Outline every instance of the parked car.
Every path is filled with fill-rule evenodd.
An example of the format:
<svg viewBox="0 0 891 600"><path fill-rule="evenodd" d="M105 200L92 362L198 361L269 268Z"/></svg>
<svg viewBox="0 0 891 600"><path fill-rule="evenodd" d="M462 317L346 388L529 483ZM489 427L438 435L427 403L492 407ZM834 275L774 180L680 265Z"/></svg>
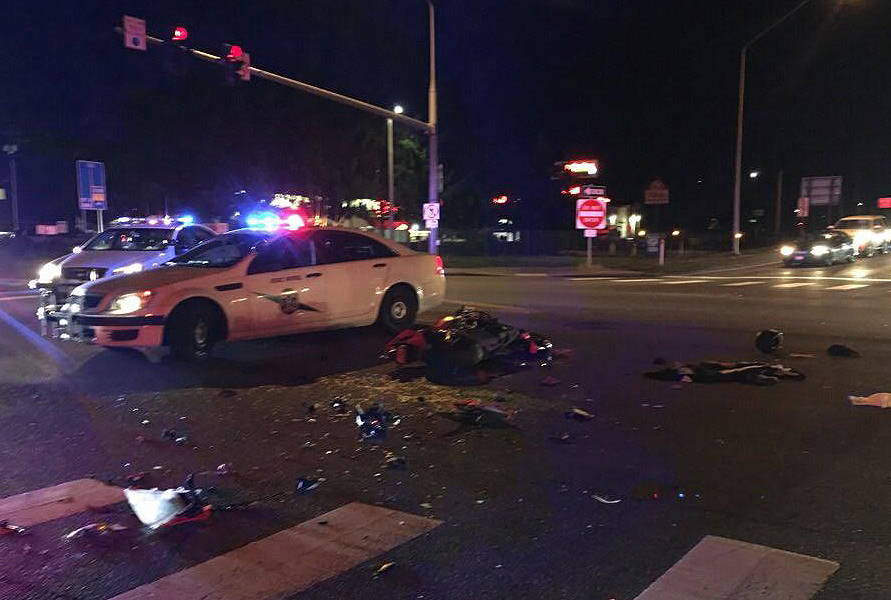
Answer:
<svg viewBox="0 0 891 600"><path fill-rule="evenodd" d="M236 230L213 239L173 259L158 269L96 280L79 285L61 308L46 314L48 335L112 347L170 347L174 355L185 360L204 360L216 342L267 337L311 331L369 325L377 322L394 333L413 325L417 313L443 303L446 285L441 257L419 253L373 234L338 227L287 231Z"/></svg>

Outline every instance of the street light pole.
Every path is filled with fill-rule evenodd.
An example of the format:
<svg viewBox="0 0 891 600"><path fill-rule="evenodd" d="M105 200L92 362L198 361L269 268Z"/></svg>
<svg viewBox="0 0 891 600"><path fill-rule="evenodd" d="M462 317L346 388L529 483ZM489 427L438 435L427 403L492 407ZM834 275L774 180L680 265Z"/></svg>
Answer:
<svg viewBox="0 0 891 600"><path fill-rule="evenodd" d="M430 67L428 94L428 114L429 136L428 156L429 160L428 197L428 203L439 203L438 137L437 132L437 99L436 76L435 41L435 21L434 6L432 0L427 0L429 20L429 57ZM433 254L438 254L438 228L430 229L428 241L428 253Z"/></svg>
<svg viewBox="0 0 891 600"><path fill-rule="evenodd" d="M11 208L12 228L13 232L18 232L20 227L18 196L17 173L15 155L18 150L18 146L14 144L4 145L1 149L9 156L9 169L10 191Z"/></svg>
<svg viewBox="0 0 891 600"><path fill-rule="evenodd" d="M732 239L733 243L733 254L740 255L740 220L741 186L742 156L746 73L747 52L750 47L764 36L812 1L813 0L803 0L768 27L759 33L743 46L740 56L736 146L734 169L733 225Z"/></svg>
<svg viewBox="0 0 891 600"><path fill-rule="evenodd" d="M394 159L393 136L393 118L386 119L387 133L387 166L388 188L388 209L386 237L393 238L393 228L395 204L394 197Z"/></svg>

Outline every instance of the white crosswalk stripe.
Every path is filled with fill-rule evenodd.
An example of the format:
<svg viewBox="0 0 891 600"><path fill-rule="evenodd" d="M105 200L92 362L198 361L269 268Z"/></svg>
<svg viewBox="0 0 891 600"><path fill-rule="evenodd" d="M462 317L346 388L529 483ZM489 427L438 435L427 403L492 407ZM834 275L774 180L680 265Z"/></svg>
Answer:
<svg viewBox="0 0 891 600"><path fill-rule="evenodd" d="M760 285L766 283L763 281L743 281L739 282L720 284L723 287L739 287L755 285Z"/></svg>

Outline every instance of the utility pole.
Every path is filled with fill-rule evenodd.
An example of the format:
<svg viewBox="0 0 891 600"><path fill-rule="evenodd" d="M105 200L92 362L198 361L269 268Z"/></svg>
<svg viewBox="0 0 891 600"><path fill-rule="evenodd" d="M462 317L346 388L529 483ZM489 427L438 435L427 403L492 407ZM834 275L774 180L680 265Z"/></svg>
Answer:
<svg viewBox="0 0 891 600"><path fill-rule="evenodd" d="M428 189L428 203L439 203L439 183L438 150L437 117L436 61L435 56L435 19L434 6L432 0L427 0L429 20L429 71L428 106L429 144L428 150L429 166ZM430 229L428 241L428 252L433 255L438 254L438 228Z"/></svg>
<svg viewBox="0 0 891 600"><path fill-rule="evenodd" d="M777 183L775 217L775 233L779 235L781 228L781 224L783 185L783 179L784 173L782 169L778 171Z"/></svg>
<svg viewBox="0 0 891 600"><path fill-rule="evenodd" d="M15 155L19 149L17 145L12 144L10 145L3 145L2 150L9 156L9 169L10 191L12 226L13 232L18 232L20 228L19 210L18 201L17 173Z"/></svg>
<svg viewBox="0 0 891 600"><path fill-rule="evenodd" d="M394 197L394 160L393 137L393 121L390 117L386 119L387 137L387 167L388 189L388 208L387 221L385 233L387 238L393 238L393 225L394 221L393 214L395 208Z"/></svg>

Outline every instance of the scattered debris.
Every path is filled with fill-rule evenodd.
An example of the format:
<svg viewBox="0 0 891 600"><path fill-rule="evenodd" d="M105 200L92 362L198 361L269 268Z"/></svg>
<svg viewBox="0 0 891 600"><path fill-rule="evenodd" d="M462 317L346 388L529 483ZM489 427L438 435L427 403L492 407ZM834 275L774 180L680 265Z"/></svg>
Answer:
<svg viewBox="0 0 891 600"><path fill-rule="evenodd" d="M385 437L388 429L393 426L398 425L401 419L382 409L379 404L374 404L366 410L360 405L356 405L356 415L355 420L358 427L360 435L363 440L368 439L380 439Z"/></svg>
<svg viewBox="0 0 891 600"><path fill-rule="evenodd" d="M387 468L394 469L402 470L406 468L407 461L404 456L394 454L388 451L385 457L385 464Z"/></svg>
<svg viewBox="0 0 891 600"><path fill-rule="evenodd" d="M540 381L540 385L551 387L558 385L562 382L560 379L549 375L545 377Z"/></svg>
<svg viewBox="0 0 891 600"><path fill-rule="evenodd" d="M318 487L321 483L322 479L301 476L297 478L295 486L295 493L301 494L306 493Z"/></svg>
<svg viewBox="0 0 891 600"><path fill-rule="evenodd" d="M422 508L428 509L432 509L433 508L432 504L431 504L427 502L424 502L419 505Z"/></svg>
<svg viewBox="0 0 891 600"><path fill-rule="evenodd" d="M331 401L331 407L333 411L337 414L342 415L348 414L350 410L347 400L339 396Z"/></svg>
<svg viewBox="0 0 891 600"><path fill-rule="evenodd" d="M393 568L397 564L394 562L386 562L379 566L375 571L373 576L378 577L386 573Z"/></svg>
<svg viewBox="0 0 891 600"><path fill-rule="evenodd" d="M514 413L493 405L482 404L477 401L471 400L462 402L458 402L453 405L458 409L457 420L468 424L480 426L494 426L499 427L507 425L507 421L513 418Z"/></svg>
<svg viewBox="0 0 891 600"><path fill-rule="evenodd" d="M759 332L756 337L755 342L756 348L763 353L768 354L775 352L782 347L783 339L783 333L775 329L767 329Z"/></svg>
<svg viewBox="0 0 891 600"><path fill-rule="evenodd" d="M586 421L594 418L594 415L583 409L574 407L569 410L565 412L565 417L569 419L573 419L577 421Z"/></svg>
<svg viewBox="0 0 891 600"><path fill-rule="evenodd" d="M185 445L188 441L188 437L186 436L179 436L173 441L178 445Z"/></svg>
<svg viewBox="0 0 891 600"><path fill-rule="evenodd" d="M560 435L555 435L549 436L549 439L553 441L558 443L567 444L572 443L571 437L568 432L565 432Z"/></svg>
<svg viewBox="0 0 891 600"><path fill-rule="evenodd" d="M111 532L123 531L129 529L126 526L114 523L103 523L91 523L70 532L64 536L64 539L69 540L83 537L87 535L105 535Z"/></svg>
<svg viewBox="0 0 891 600"><path fill-rule="evenodd" d="M617 504L623 501L621 499L610 499L600 495L596 494L592 494L592 497L599 502L605 504Z"/></svg>
<svg viewBox="0 0 891 600"><path fill-rule="evenodd" d="M891 408L891 393L883 392L879 393L875 393L865 397L859 396L849 396L848 399L852 405L860 405L873 406L883 408Z"/></svg>
<svg viewBox="0 0 891 600"><path fill-rule="evenodd" d="M153 530L163 526L172 526L189 522L207 520L213 507L205 501L203 490L194 487L194 475L189 475L183 486L167 490L125 488L124 493L127 500L134 512L141 522Z"/></svg>
<svg viewBox="0 0 891 600"><path fill-rule="evenodd" d="M174 441L178 436L176 431L172 429L164 429L161 434L161 438L167 440Z"/></svg>
<svg viewBox="0 0 891 600"><path fill-rule="evenodd" d="M18 535L23 535L27 533L27 530L23 527L10 523L6 520L2 520L4 521L0 521L0 535L5 535L9 534Z"/></svg>
<svg viewBox="0 0 891 600"><path fill-rule="evenodd" d="M230 475L233 472L232 463L224 462L217 466L215 470L216 474L220 476Z"/></svg>
<svg viewBox="0 0 891 600"><path fill-rule="evenodd" d="M146 419L145 419L141 421L141 423L143 426L147 426L150 424L150 420Z"/></svg>
<svg viewBox="0 0 891 600"><path fill-rule="evenodd" d="M150 473L145 471L141 471L139 472L130 474L124 477L126 481L131 487L140 483L150 475Z"/></svg>
<svg viewBox="0 0 891 600"><path fill-rule="evenodd" d="M832 344L827 349L827 354L834 357L853 358L860 358L860 353L847 346L840 344Z"/></svg>
<svg viewBox="0 0 891 600"><path fill-rule="evenodd" d="M736 382L749 383L759 385L773 385L780 379L801 380L805 379L805 375L796 369L777 363L759 362L744 362L705 361L697 364L684 364L645 373L648 378L665 381L686 381L702 383Z"/></svg>

